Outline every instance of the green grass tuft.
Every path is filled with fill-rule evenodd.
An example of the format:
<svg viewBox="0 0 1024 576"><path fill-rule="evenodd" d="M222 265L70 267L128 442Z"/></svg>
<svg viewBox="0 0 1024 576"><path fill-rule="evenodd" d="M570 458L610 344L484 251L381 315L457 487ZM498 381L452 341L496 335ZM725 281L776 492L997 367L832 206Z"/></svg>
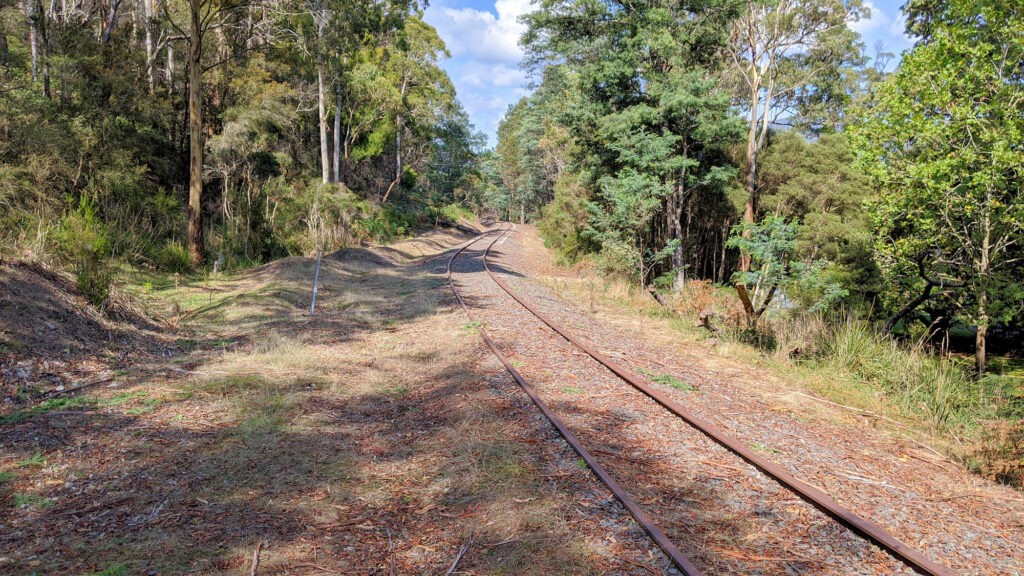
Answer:
<svg viewBox="0 0 1024 576"><path fill-rule="evenodd" d="M671 387L678 390L685 391L693 391L696 389L693 386L676 378L670 374L657 374L641 368L638 371L648 377L654 382Z"/></svg>
<svg viewBox="0 0 1024 576"><path fill-rule="evenodd" d="M33 467L40 468L44 467L47 459L47 457L40 452L37 452L31 457L18 463L17 466L20 468L24 468Z"/></svg>

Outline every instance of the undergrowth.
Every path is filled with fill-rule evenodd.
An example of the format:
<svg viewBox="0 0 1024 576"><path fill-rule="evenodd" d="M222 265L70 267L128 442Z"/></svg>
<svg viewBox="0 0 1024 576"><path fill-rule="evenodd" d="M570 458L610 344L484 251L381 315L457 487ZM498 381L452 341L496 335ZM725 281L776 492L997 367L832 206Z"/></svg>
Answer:
<svg viewBox="0 0 1024 576"><path fill-rule="evenodd" d="M725 343L736 357L755 355L770 361L776 369L796 377L815 392L832 401L862 409L878 410L944 439L948 452L985 477L1020 487L1024 484L1024 369L1005 359L992 358L990 373L980 380L974 377L969 359L939 354L922 341L903 342L882 334L876 324L850 313L821 314L789 310L771 310L754 327L748 326L734 290L728 287L717 287L706 281L691 281L681 292L661 294L668 307L661 307L651 296L628 282L596 276L591 271L576 269L576 280L556 280L557 288L573 290L594 308L596 300L611 303L648 317L659 317L691 339ZM698 315L710 313L713 332L699 325ZM647 374L654 381L673 387L670 375Z"/></svg>

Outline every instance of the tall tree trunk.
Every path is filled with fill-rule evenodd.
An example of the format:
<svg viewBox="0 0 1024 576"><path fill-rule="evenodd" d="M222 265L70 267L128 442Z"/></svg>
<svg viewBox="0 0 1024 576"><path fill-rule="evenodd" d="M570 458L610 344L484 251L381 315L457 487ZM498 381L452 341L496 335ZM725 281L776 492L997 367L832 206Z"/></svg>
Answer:
<svg viewBox="0 0 1024 576"><path fill-rule="evenodd" d="M6 30L0 29L0 69L7 70L9 69L9 50Z"/></svg>
<svg viewBox="0 0 1024 576"><path fill-rule="evenodd" d="M401 138L403 127L403 116L400 110L396 118L396 163L395 178L386 191L382 199L382 203L386 203L390 194L395 186L399 185L401 179L402 169ZM400 91L401 101L404 106L404 98L408 83L408 74L403 79Z"/></svg>
<svg viewBox="0 0 1024 576"><path fill-rule="evenodd" d="M321 46L321 53L318 57L317 73L318 75L318 103L319 125L322 179L322 183L328 183L330 178L330 159L328 137L328 118L326 110L325 62Z"/></svg>
<svg viewBox="0 0 1024 576"><path fill-rule="evenodd" d="M153 30L155 24L154 20L156 9L155 0L143 0L145 15L144 23L145 33L145 48L147 67L147 77L149 92L151 96L155 93L154 67L155 63Z"/></svg>
<svg viewBox="0 0 1024 576"><path fill-rule="evenodd" d="M46 19L42 18L40 22L40 31L41 41L40 53L43 81L43 88L44 96L48 99L52 99L51 88L51 79L48 64L48 37L46 27Z"/></svg>
<svg viewBox="0 0 1024 576"><path fill-rule="evenodd" d="M403 120L401 113L399 113L396 119L396 162L395 175L394 179L387 189L382 199L382 203L386 203L393 189L400 183L402 170L401 139Z"/></svg>
<svg viewBox="0 0 1024 576"><path fill-rule="evenodd" d="M751 92L751 99L746 157L748 165L748 170L745 180L747 195L744 206L743 219L744 223L750 225L754 224L756 219L757 171L758 151L757 146L758 136L757 132L759 111L759 88L755 85ZM741 251L739 266L740 271L745 272L749 271L751 263L750 255L745 251ZM745 238L749 238L751 232L747 230L743 234Z"/></svg>
<svg viewBox="0 0 1024 576"><path fill-rule="evenodd" d="M168 42L166 50L166 75L167 92L168 96L172 96L174 92L174 64L175 56L173 42Z"/></svg>
<svg viewBox="0 0 1024 576"><path fill-rule="evenodd" d="M728 234L729 227L723 225L721 231L720 254L719 266L717 274L719 284L720 283L724 282L726 263Z"/></svg>
<svg viewBox="0 0 1024 576"><path fill-rule="evenodd" d="M109 42L113 29L116 23L116 18L121 0L113 0L110 6L101 36L101 42L104 46Z"/></svg>
<svg viewBox="0 0 1024 576"><path fill-rule="evenodd" d="M352 115L349 111L349 116L346 122L345 135L342 142L343 149L341 159L341 175L339 179L339 183L347 187L347 178L350 153L351 129Z"/></svg>
<svg viewBox="0 0 1024 576"><path fill-rule="evenodd" d="M986 309L986 295L983 293L979 295L978 310L979 315L976 336L976 349L975 358L976 368L979 378L984 375L986 368L986 341L988 325L988 319Z"/></svg>
<svg viewBox="0 0 1024 576"><path fill-rule="evenodd" d="M192 262L197 265L203 263L205 250L202 223L202 208L201 199L203 184L202 174L203 162L201 91L202 69L201 59L202 55L201 0L191 0L192 27L190 32L189 47L189 117L190 139L190 170L188 216L188 250Z"/></svg>
<svg viewBox="0 0 1024 576"><path fill-rule="evenodd" d="M334 118L334 137L333 166L334 170L333 179L334 183L341 183L341 127L342 101L342 91L341 82L339 81L336 91L336 108Z"/></svg>
<svg viewBox="0 0 1024 576"><path fill-rule="evenodd" d="M991 215L991 209L992 201L991 194L987 194L983 224L983 234L980 258L978 269L978 293L976 347L975 362L979 380L984 374L986 369L986 337L990 319L987 314L987 301L988 279L990 264L991 234L992 230ZM984 394L983 387L979 393Z"/></svg>
<svg viewBox="0 0 1024 576"><path fill-rule="evenodd" d="M678 241L678 245L673 252L671 260L672 267L675 272L674 288L678 290L682 289L686 280L686 265L684 253L684 237L682 223L682 214L684 207L686 192L686 170L685 166L680 169L678 182L669 198L667 214L668 219L667 226L670 239ZM688 154L688 144L684 135L682 154L684 159Z"/></svg>
<svg viewBox="0 0 1024 576"><path fill-rule="evenodd" d="M32 78L33 82L38 81L39 61L39 40L38 25L40 17L38 0L29 0L28 8L29 32L30 47L32 67Z"/></svg>

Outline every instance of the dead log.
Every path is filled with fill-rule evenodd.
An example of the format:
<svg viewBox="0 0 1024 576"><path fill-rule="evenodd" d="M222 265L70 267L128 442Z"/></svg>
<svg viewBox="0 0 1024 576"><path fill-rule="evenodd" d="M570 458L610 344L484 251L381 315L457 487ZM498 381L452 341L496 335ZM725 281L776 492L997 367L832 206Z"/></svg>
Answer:
<svg viewBox="0 0 1024 576"><path fill-rule="evenodd" d="M657 302L661 306L666 309L671 310L673 309L671 307L663 295L657 291L654 287L648 287L648 291L651 295Z"/></svg>
<svg viewBox="0 0 1024 576"><path fill-rule="evenodd" d="M711 324L711 320L715 315L711 308L706 308L699 313L698 318L694 323L695 327L705 328L713 335L717 335L718 328Z"/></svg>

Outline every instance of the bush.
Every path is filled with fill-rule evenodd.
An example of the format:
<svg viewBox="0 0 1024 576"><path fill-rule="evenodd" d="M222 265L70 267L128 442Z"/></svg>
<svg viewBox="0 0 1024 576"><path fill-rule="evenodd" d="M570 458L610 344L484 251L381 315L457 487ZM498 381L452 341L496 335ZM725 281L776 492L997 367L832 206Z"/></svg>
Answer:
<svg viewBox="0 0 1024 576"><path fill-rule="evenodd" d="M109 255L110 245L108 238L106 225L101 222L95 206L88 195L83 194L76 209L66 213L62 219L61 224L55 235L57 255L66 263L78 262L84 258L89 259L103 259Z"/></svg>
<svg viewBox="0 0 1024 576"><path fill-rule="evenodd" d="M95 307L101 307L106 301L109 295L113 278L113 271L107 262L110 252L110 245L106 226L101 222L95 206L88 195L83 194L76 209L65 214L55 236L56 244L56 252L61 260L66 263L74 263L77 289Z"/></svg>
<svg viewBox="0 0 1024 576"><path fill-rule="evenodd" d="M179 242L175 241L168 241L159 252L157 256L157 264L161 270L171 273L186 273L192 269L192 262L186 247Z"/></svg>
<svg viewBox="0 0 1024 576"><path fill-rule="evenodd" d="M98 308L101 308L109 296L113 279L113 270L104 260L97 258L90 258L86 257L79 261L76 267L76 285L80 293L92 304Z"/></svg>
<svg viewBox="0 0 1024 576"><path fill-rule="evenodd" d="M394 208L390 206L386 206L378 212L358 222L358 226L368 234L374 242L384 243L405 236L418 224L419 215L413 212Z"/></svg>
<svg viewBox="0 0 1024 576"><path fill-rule="evenodd" d="M458 222L461 219L471 220L474 216L472 212L459 203L452 203L435 210L441 219L453 224Z"/></svg>

